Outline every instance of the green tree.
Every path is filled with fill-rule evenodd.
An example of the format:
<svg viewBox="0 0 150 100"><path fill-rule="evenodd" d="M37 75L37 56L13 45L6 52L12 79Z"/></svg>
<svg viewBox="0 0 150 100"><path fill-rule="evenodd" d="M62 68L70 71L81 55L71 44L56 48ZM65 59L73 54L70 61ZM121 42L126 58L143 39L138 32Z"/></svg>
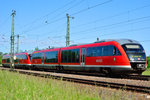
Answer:
<svg viewBox="0 0 150 100"><path fill-rule="evenodd" d="M2 55L0 55L0 64L2 64Z"/></svg>
<svg viewBox="0 0 150 100"><path fill-rule="evenodd" d="M147 64L148 62L147 68L150 68L150 57L147 57Z"/></svg>
<svg viewBox="0 0 150 100"><path fill-rule="evenodd" d="M38 51L39 50L38 45L35 49L35 51Z"/></svg>
<svg viewBox="0 0 150 100"><path fill-rule="evenodd" d="M2 57L3 53L1 51L0 53L0 64L2 64Z"/></svg>

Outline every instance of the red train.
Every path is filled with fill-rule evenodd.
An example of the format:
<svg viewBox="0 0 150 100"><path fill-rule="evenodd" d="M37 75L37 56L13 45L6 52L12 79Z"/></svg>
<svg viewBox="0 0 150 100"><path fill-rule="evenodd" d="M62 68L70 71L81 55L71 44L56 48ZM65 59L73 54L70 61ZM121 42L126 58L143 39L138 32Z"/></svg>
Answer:
<svg viewBox="0 0 150 100"><path fill-rule="evenodd" d="M20 68L31 67L31 55L30 55L27 53L17 53L19 54L15 54L16 60L15 58L14 63L16 68ZM4 55L2 59L2 63L4 67L9 67L10 65L10 55Z"/></svg>
<svg viewBox="0 0 150 100"><path fill-rule="evenodd" d="M9 67L10 65L10 55L4 55L2 59L2 65L5 67Z"/></svg>
<svg viewBox="0 0 150 100"><path fill-rule="evenodd" d="M147 65L146 60L146 55L144 50L142 46L137 41L126 39L119 39L117 40L104 40L89 44L81 45L76 45L67 47L51 49L45 50L35 51L32 53L31 62L32 62L30 67L48 69L66 70L75 71L86 71L93 72L112 73L119 74L136 73L140 74L144 71L145 71ZM3 63L5 63L4 60Z"/></svg>

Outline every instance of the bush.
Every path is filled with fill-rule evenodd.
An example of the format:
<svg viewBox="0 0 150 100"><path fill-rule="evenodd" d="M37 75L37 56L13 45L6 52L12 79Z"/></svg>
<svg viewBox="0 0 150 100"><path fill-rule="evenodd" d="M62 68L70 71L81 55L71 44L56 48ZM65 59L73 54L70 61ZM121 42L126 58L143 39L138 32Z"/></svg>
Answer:
<svg viewBox="0 0 150 100"><path fill-rule="evenodd" d="M0 56L0 64L2 64L2 56Z"/></svg>
<svg viewBox="0 0 150 100"><path fill-rule="evenodd" d="M150 68L150 57L147 57L147 64L148 62L147 68Z"/></svg>

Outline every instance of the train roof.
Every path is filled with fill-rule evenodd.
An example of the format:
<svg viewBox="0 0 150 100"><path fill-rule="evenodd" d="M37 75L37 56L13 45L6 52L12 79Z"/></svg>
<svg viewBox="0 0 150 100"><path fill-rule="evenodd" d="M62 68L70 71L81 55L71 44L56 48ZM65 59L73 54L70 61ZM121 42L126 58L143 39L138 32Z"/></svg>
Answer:
<svg viewBox="0 0 150 100"><path fill-rule="evenodd" d="M121 45L126 44L130 44L128 43L133 44L140 44L138 41L129 39L103 39L105 40L96 41L95 43L107 42L111 41L115 41L119 43Z"/></svg>
<svg viewBox="0 0 150 100"><path fill-rule="evenodd" d="M99 43L108 42L115 41L121 45L126 44L140 44L138 41L130 39L106 39L102 40L94 42L95 43ZM65 49L69 47L74 47L75 46L76 47L84 45L94 44L92 43L88 43L86 44L75 44L65 47L52 48L48 49L41 50L35 51L32 53L36 53L48 51L59 50L60 48Z"/></svg>
<svg viewBox="0 0 150 100"><path fill-rule="evenodd" d="M19 53L14 54L17 55L28 54L27 52L21 52Z"/></svg>

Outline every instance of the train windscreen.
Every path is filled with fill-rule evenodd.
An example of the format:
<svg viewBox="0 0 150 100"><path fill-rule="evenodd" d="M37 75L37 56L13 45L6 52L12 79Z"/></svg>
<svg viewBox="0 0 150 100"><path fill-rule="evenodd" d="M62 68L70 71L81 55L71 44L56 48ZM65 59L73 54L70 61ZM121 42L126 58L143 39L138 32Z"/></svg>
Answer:
<svg viewBox="0 0 150 100"><path fill-rule="evenodd" d="M146 57L145 52L142 46L138 44L124 44L126 45L122 45L122 46L126 53L130 61L146 61Z"/></svg>

